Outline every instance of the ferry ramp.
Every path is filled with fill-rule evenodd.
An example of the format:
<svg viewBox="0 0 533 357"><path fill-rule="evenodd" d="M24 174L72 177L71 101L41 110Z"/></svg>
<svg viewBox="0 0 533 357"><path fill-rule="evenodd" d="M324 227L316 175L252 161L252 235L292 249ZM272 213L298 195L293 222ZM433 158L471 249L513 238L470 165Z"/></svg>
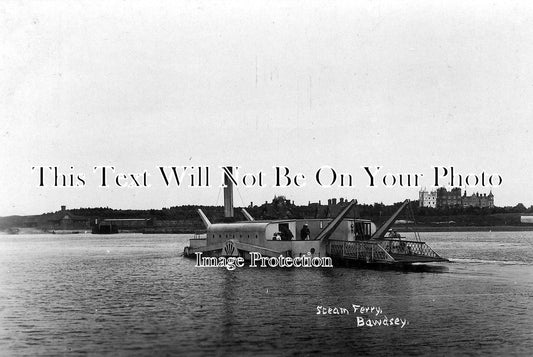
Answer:
<svg viewBox="0 0 533 357"><path fill-rule="evenodd" d="M331 240L328 242L327 253L331 257L343 260L354 260L369 263L384 263L389 264L408 263L445 262L449 260L441 257L428 246L425 242L398 240L343 241L339 240Z"/></svg>

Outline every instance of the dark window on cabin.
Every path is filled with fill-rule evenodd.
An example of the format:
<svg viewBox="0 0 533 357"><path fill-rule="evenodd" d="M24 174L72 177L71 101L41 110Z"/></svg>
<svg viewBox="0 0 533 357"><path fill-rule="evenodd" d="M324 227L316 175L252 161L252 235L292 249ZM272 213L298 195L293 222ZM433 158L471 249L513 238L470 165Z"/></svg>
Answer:
<svg viewBox="0 0 533 357"><path fill-rule="evenodd" d="M370 228L370 223L366 222L356 222L354 226L354 232L356 240L366 240L370 238L371 229Z"/></svg>
<svg viewBox="0 0 533 357"><path fill-rule="evenodd" d="M293 233L290 231L288 223L279 223L278 225L278 229L280 233L281 237L281 240L285 241L289 241L292 240L293 236Z"/></svg>

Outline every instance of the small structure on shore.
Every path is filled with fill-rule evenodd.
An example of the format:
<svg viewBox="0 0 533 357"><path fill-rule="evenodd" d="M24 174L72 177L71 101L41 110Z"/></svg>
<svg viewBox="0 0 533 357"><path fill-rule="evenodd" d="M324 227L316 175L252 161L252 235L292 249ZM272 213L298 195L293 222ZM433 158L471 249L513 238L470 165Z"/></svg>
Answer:
<svg viewBox="0 0 533 357"><path fill-rule="evenodd" d="M91 218L82 216L76 215L72 213L67 210L65 205L61 205L61 211L57 212L47 219L47 229L51 231L74 231L78 230L82 231L91 230Z"/></svg>
<svg viewBox="0 0 533 357"><path fill-rule="evenodd" d="M153 227L153 220L149 218L133 218L111 219L107 218L109 219L96 220L95 224L93 228L93 233L98 234L110 234L122 232L137 232L142 231L146 228Z"/></svg>

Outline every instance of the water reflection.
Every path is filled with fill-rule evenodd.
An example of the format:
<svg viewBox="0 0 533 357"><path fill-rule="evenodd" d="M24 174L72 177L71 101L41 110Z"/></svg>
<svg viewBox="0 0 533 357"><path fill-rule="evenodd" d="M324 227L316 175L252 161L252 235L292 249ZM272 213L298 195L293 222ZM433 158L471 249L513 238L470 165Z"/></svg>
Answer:
<svg viewBox="0 0 533 357"><path fill-rule="evenodd" d="M228 342L235 341L234 328L236 324L234 306L236 302L236 295L238 296L240 287L238 283L239 278L237 274L233 274L231 271L224 269L223 274L222 281L222 318L219 322L222 327L221 341L223 346Z"/></svg>

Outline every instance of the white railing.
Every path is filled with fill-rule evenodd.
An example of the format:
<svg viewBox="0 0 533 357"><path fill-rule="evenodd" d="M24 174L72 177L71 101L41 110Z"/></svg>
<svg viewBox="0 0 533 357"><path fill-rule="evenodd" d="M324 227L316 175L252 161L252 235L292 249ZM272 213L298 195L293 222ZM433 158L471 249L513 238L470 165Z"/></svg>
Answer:
<svg viewBox="0 0 533 357"><path fill-rule="evenodd" d="M436 260L444 260L424 242L413 241L409 241L398 239L385 239L387 240L364 241L350 241L330 240L327 250L327 253L332 257L360 260L368 262L386 262L390 263L408 260L415 261L418 257L422 261L428 258Z"/></svg>
<svg viewBox="0 0 533 357"><path fill-rule="evenodd" d="M347 258L369 262L394 262L395 260L388 252L383 249L378 242L368 241L348 241L330 240L328 247L328 254L333 257Z"/></svg>
<svg viewBox="0 0 533 357"><path fill-rule="evenodd" d="M190 239L194 240L203 240L207 239L207 233L194 233L194 234L193 238Z"/></svg>
<svg viewBox="0 0 533 357"><path fill-rule="evenodd" d="M391 254L399 254L413 256L420 256L441 259L441 257L434 251L424 242L403 240L399 239L389 239L379 242L387 252Z"/></svg>

